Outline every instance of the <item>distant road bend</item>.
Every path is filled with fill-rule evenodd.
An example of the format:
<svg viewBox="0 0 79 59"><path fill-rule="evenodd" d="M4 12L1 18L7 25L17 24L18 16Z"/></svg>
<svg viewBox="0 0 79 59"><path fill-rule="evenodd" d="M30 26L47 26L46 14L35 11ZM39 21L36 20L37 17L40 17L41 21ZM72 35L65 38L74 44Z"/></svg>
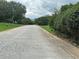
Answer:
<svg viewBox="0 0 79 59"><path fill-rule="evenodd" d="M61 40L51 36L52 35L50 35L39 26L35 25L27 25L25 26L19 27L14 29L2 32L0 32L0 59L79 59L78 54L76 54L76 52L78 53L78 51L74 49L76 49L76 47L75 47L70 44L66 42L64 42Z"/></svg>

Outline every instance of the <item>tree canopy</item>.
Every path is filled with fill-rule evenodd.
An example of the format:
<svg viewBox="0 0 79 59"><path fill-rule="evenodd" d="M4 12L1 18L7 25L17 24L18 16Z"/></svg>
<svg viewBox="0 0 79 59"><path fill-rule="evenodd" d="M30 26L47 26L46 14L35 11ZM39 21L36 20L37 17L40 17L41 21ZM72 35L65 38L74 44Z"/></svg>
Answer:
<svg viewBox="0 0 79 59"><path fill-rule="evenodd" d="M48 25L49 20L48 20L47 16L42 16L44 17L40 17L36 19L35 18L35 23L39 25Z"/></svg>
<svg viewBox="0 0 79 59"><path fill-rule="evenodd" d="M0 22L6 22L17 23L19 22L17 21L22 19L22 16L23 18L26 12L26 7L23 5L19 3L13 1L9 2L5 1L0 1Z"/></svg>

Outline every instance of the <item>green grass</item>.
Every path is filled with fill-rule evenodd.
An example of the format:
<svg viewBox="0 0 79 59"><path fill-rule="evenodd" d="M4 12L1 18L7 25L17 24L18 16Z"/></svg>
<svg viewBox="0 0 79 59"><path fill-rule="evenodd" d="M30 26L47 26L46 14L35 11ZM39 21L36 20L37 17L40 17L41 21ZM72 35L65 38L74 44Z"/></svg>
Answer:
<svg viewBox="0 0 79 59"><path fill-rule="evenodd" d="M6 23L0 23L0 31L3 31L14 28L21 26L20 24L16 24Z"/></svg>
<svg viewBox="0 0 79 59"><path fill-rule="evenodd" d="M50 32L50 33L54 31L55 30L53 30L47 25L41 27L43 28L49 32Z"/></svg>

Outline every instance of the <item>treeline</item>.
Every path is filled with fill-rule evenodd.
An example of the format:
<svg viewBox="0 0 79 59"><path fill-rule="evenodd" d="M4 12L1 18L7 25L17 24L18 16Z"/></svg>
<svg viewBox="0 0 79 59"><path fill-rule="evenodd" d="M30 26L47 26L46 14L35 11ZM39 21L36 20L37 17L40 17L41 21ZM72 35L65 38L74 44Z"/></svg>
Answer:
<svg viewBox="0 0 79 59"><path fill-rule="evenodd" d="M36 23L34 24L43 25L48 25L49 20L48 17L49 16L41 16L43 17L36 18L34 22Z"/></svg>
<svg viewBox="0 0 79 59"><path fill-rule="evenodd" d="M79 3L75 4L63 5L60 10L56 10L52 16L47 16L45 17L49 19L49 22L47 22L50 27L50 28L54 29L55 32L65 36L72 39L69 40L73 42L74 42L78 44L79 44ZM42 18L38 18L41 20L43 21L42 22L44 21L42 19L44 18L40 19ZM40 23L41 21L38 22ZM47 20L46 19L46 21L47 21Z"/></svg>
<svg viewBox="0 0 79 59"><path fill-rule="evenodd" d="M31 24L32 21L28 18L25 17L26 9L26 7L20 3L12 1L10 2L8 2L4 0L0 1L0 22L14 23L25 24Z"/></svg>

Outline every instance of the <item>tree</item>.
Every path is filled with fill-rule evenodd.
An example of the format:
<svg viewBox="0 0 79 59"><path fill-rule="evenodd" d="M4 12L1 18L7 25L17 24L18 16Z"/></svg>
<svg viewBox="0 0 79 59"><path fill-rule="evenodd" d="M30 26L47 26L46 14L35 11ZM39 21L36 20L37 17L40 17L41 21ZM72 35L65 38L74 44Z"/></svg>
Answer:
<svg viewBox="0 0 79 59"><path fill-rule="evenodd" d="M11 15L9 7L9 3L5 1L0 1L0 21L6 21L6 18L7 20L10 16Z"/></svg>
<svg viewBox="0 0 79 59"><path fill-rule="evenodd" d="M1 1L7 1L5 0L0 0Z"/></svg>
<svg viewBox="0 0 79 59"><path fill-rule="evenodd" d="M25 6L19 3L15 2L11 1L13 2L1 1L0 2L0 22L8 22L17 23L17 21L21 19L24 15L26 13L26 9Z"/></svg>
<svg viewBox="0 0 79 59"><path fill-rule="evenodd" d="M31 24L29 25L33 24L32 20L29 18L27 18L23 17L23 19L19 22L22 24L26 25Z"/></svg>
<svg viewBox="0 0 79 59"><path fill-rule="evenodd" d="M61 12L65 11L73 6L73 4L68 4L70 5L63 5L61 8Z"/></svg>
<svg viewBox="0 0 79 59"><path fill-rule="evenodd" d="M47 16L43 16L45 17L42 17L35 19L35 23L39 25L48 25L49 20L48 20Z"/></svg>
<svg viewBox="0 0 79 59"><path fill-rule="evenodd" d="M12 18L14 23L18 21L20 18L21 20L22 15L23 17L26 12L26 10L25 6L19 3L13 2L14 1L10 2L10 6L12 15Z"/></svg>

